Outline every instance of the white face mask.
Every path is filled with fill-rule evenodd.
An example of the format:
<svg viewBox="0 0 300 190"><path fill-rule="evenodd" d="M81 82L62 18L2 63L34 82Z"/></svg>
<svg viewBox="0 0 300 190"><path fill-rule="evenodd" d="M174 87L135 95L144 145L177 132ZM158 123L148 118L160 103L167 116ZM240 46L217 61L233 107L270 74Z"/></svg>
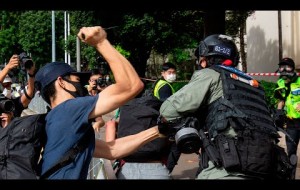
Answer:
<svg viewBox="0 0 300 190"><path fill-rule="evenodd" d="M175 81L176 79L176 74L171 74L166 76L166 81L170 82L171 83Z"/></svg>

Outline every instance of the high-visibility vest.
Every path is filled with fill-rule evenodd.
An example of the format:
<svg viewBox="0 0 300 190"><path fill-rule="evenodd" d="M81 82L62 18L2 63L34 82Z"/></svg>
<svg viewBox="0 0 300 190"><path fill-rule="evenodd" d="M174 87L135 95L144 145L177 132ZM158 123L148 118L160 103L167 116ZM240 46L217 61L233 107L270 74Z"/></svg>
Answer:
<svg viewBox="0 0 300 190"><path fill-rule="evenodd" d="M279 87L274 90L280 90L281 94L283 98L286 98L284 110L285 108L287 115L288 118L300 118L300 112L296 111L296 108L299 103L300 105L300 78L298 77L296 81L290 84L290 90L289 94L287 94L287 90L288 88L285 83L283 79L279 79L277 82L278 86Z"/></svg>
<svg viewBox="0 0 300 190"><path fill-rule="evenodd" d="M169 85L172 91L172 95L173 93L174 95L175 91L171 84L168 82L164 80L160 79L157 83L154 89L154 96L158 98L159 99L160 99L159 92L160 88L161 88L165 85Z"/></svg>

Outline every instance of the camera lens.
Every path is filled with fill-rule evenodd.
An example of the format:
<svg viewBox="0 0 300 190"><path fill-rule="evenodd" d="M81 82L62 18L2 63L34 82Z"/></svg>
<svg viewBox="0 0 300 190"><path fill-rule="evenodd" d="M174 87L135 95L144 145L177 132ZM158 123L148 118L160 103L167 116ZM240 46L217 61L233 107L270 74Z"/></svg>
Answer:
<svg viewBox="0 0 300 190"><path fill-rule="evenodd" d="M199 135L197 130L195 128L187 127L188 128L183 128L178 131L175 135L175 138L176 144L178 148L182 153L189 154L198 152L201 146L202 142Z"/></svg>
<svg viewBox="0 0 300 190"><path fill-rule="evenodd" d="M28 70L32 68L33 64L33 61L31 59L27 59L27 61L26 59L24 63L25 69L29 69Z"/></svg>
<svg viewBox="0 0 300 190"><path fill-rule="evenodd" d="M15 107L14 102L8 99L6 100L1 100L0 103L0 111L5 113L14 111Z"/></svg>

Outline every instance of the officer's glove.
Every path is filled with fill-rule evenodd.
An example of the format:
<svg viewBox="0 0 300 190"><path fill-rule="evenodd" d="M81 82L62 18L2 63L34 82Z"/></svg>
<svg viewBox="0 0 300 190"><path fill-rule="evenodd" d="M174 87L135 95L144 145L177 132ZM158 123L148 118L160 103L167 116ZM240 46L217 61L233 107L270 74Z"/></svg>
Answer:
<svg viewBox="0 0 300 190"><path fill-rule="evenodd" d="M167 137L171 137L175 135L178 130L175 126L175 122L167 121L161 114L158 118L157 122L158 128L158 129L160 133L161 134Z"/></svg>
<svg viewBox="0 0 300 190"><path fill-rule="evenodd" d="M282 109L277 109L274 114L274 119L276 126L280 128L285 128L282 126L284 126L286 119L285 111Z"/></svg>
<svg viewBox="0 0 300 190"><path fill-rule="evenodd" d="M171 121L167 121L163 116L159 116L157 124L158 124L158 129L160 133L167 137L173 138L177 132L178 131L183 128L187 127L191 127L198 128L195 126L199 124L198 123L196 124L195 120L193 117L189 117L185 118L177 119Z"/></svg>

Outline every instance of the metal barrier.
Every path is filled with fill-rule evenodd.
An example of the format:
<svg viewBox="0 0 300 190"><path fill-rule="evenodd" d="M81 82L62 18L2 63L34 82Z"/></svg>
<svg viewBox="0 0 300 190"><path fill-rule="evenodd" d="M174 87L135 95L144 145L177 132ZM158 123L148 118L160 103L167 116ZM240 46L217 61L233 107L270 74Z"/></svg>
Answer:
<svg viewBox="0 0 300 190"><path fill-rule="evenodd" d="M91 163L90 164L90 168L89 170L87 179L109 179L109 180L113 179L117 179L112 167L111 161L106 159L100 158L93 158Z"/></svg>

